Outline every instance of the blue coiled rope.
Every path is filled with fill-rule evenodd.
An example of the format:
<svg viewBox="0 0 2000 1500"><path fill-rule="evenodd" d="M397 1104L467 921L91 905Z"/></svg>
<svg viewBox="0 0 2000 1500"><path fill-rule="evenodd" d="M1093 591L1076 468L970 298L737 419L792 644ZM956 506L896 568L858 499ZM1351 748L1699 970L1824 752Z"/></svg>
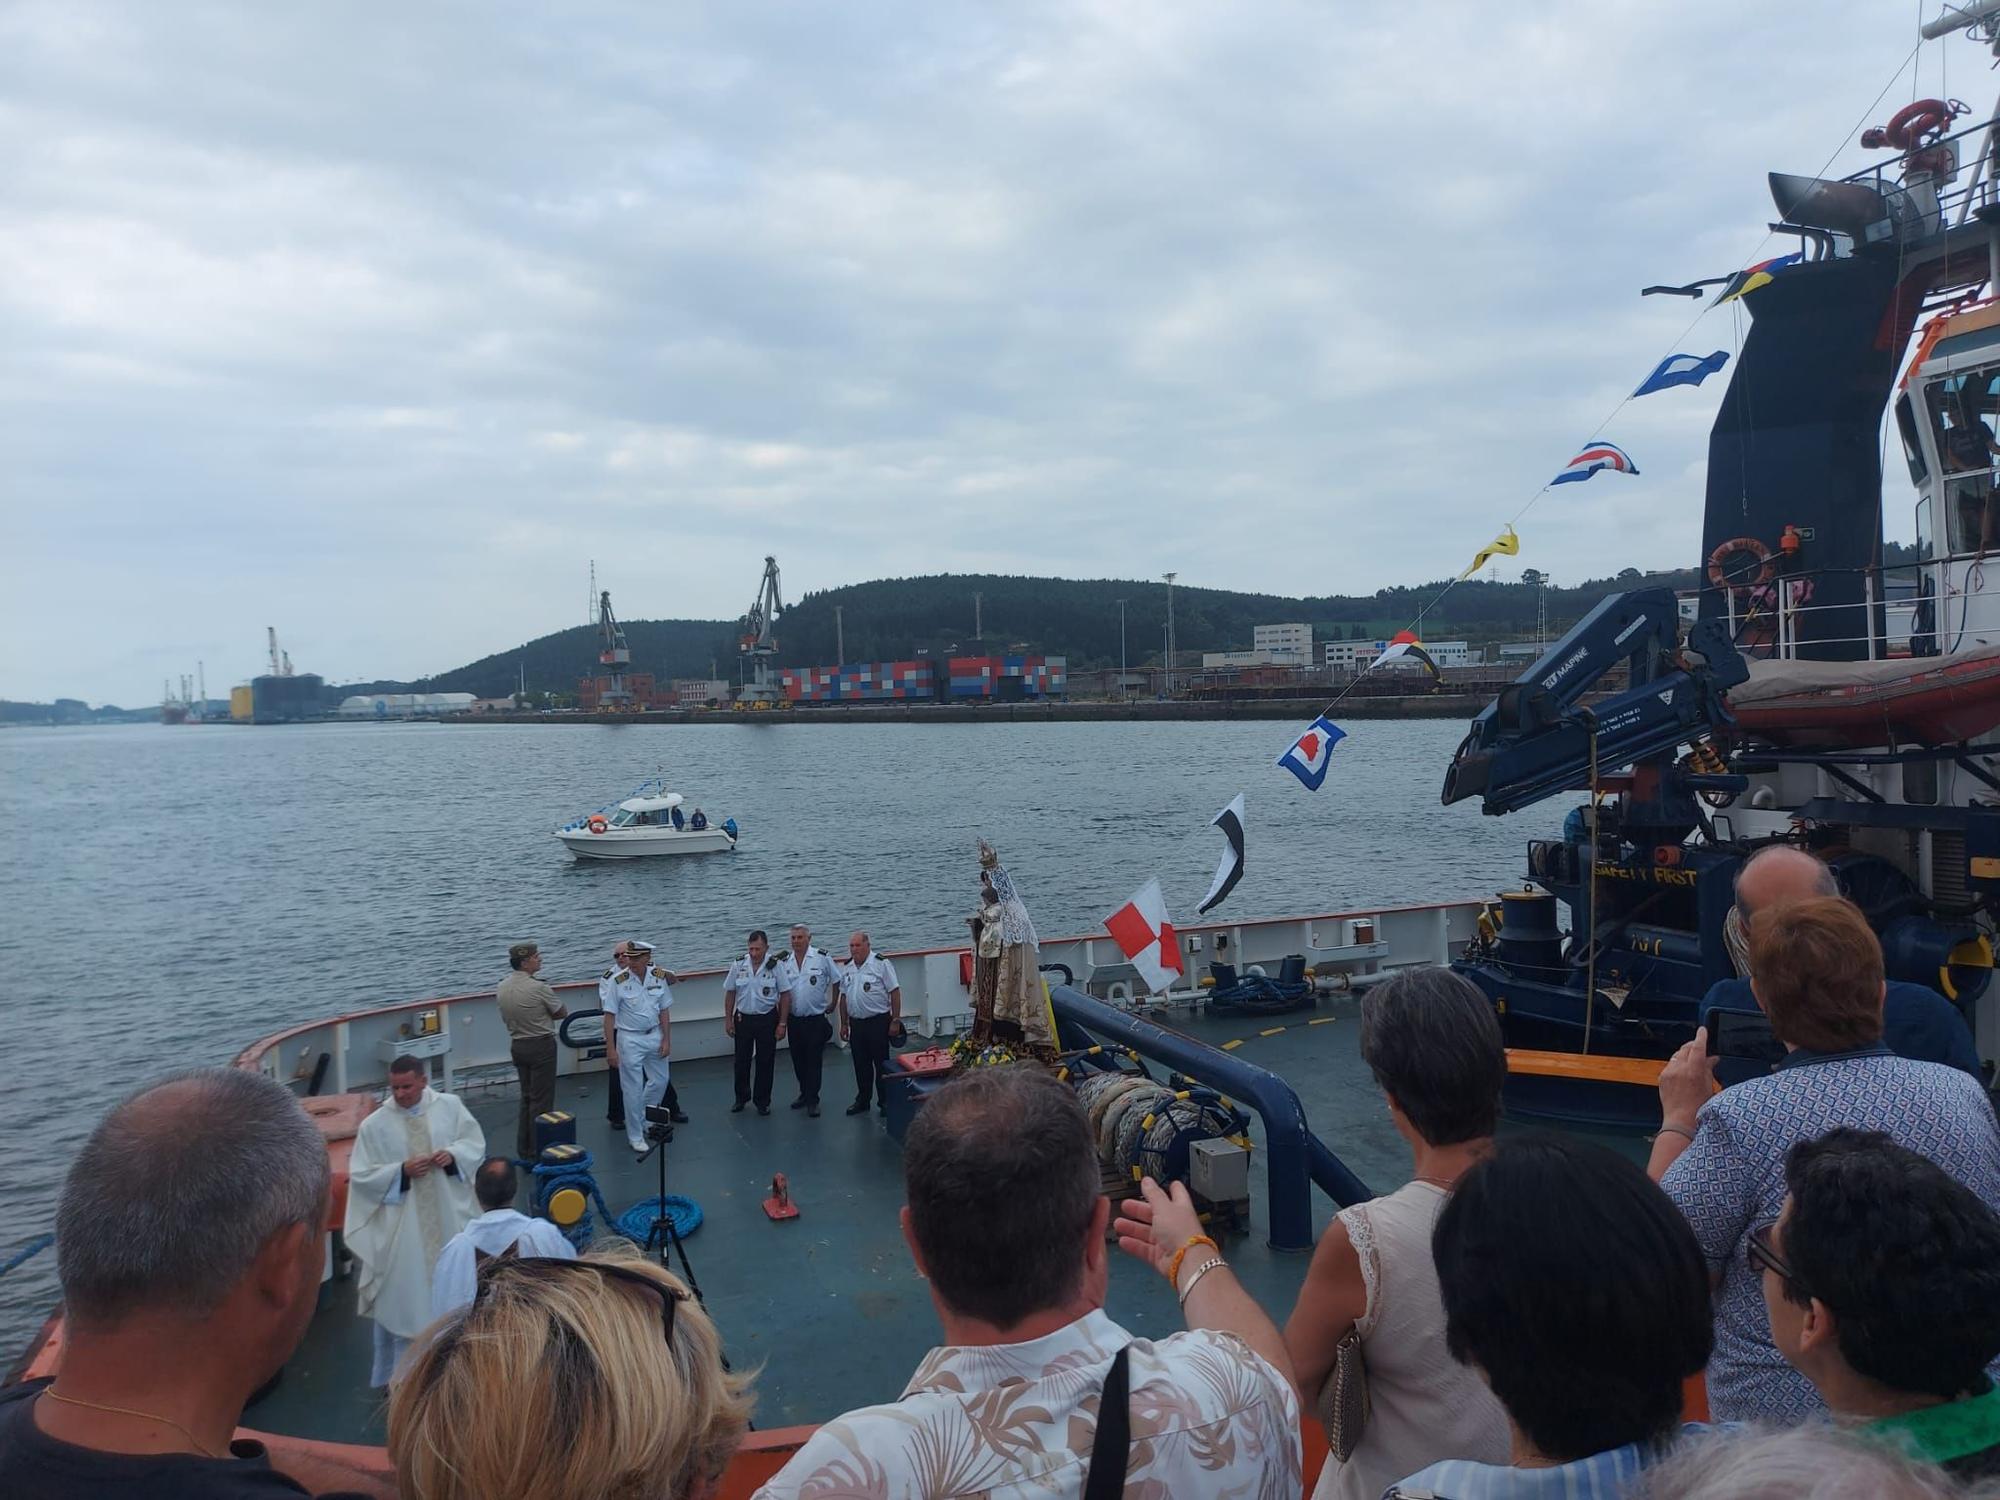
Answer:
<svg viewBox="0 0 2000 1500"><path fill-rule="evenodd" d="M1211 1010L1220 1014L1280 1014L1307 1008L1313 1001L1313 986L1304 982L1289 984L1262 976L1245 975L1229 986L1211 990L1206 999Z"/></svg>
<svg viewBox="0 0 2000 1500"><path fill-rule="evenodd" d="M566 1187L574 1188L592 1202L608 1223L614 1219L591 1172L592 1159L589 1151L584 1151L577 1159L559 1164L517 1163L528 1168L535 1180L535 1208L546 1216L546 1206L555 1193ZM594 1225L587 1209L576 1223L563 1230L566 1238L580 1250L591 1238Z"/></svg>
<svg viewBox="0 0 2000 1500"><path fill-rule="evenodd" d="M55 1238L54 1233L45 1233L29 1243L22 1249L0 1264L0 1276L4 1276L14 1270L39 1253L54 1244Z"/></svg>
<svg viewBox="0 0 2000 1500"><path fill-rule="evenodd" d="M665 1204L665 1214L671 1219L676 1233L683 1239L690 1235L703 1223L703 1213L698 1203L685 1196L670 1194L663 1199L656 1196L642 1200L616 1219L614 1226L617 1232L643 1246Z"/></svg>

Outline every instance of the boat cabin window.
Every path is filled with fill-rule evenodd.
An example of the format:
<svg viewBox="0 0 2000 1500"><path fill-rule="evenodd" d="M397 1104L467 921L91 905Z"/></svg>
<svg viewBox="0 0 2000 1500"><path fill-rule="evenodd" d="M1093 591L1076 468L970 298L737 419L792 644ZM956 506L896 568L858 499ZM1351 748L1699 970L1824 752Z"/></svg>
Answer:
<svg viewBox="0 0 2000 1500"><path fill-rule="evenodd" d="M1928 560L1938 556L1934 546L1931 498L1926 495L1918 500L1915 507L1915 530L1916 546L1919 558Z"/></svg>
<svg viewBox="0 0 2000 1500"><path fill-rule="evenodd" d="M1913 486L1922 487L1929 477L1928 466L1920 440L1917 420L1910 396L1907 392L1898 399L1895 409L1898 426Z"/></svg>
<svg viewBox="0 0 2000 1500"><path fill-rule="evenodd" d="M2000 396L2000 368L1951 376L1931 383L1926 390L1926 404L1942 472L1945 503L1945 542L1952 555L1992 551L2000 540L2000 515L1994 498L1995 466L2000 463L2000 440L1995 437L1994 422Z"/></svg>

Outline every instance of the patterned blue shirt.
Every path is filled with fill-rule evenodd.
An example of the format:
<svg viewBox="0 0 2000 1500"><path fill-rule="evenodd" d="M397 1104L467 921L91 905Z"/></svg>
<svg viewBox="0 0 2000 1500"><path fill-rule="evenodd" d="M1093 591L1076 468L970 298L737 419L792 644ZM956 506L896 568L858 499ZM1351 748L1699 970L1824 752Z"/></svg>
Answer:
<svg viewBox="0 0 2000 1500"><path fill-rule="evenodd" d="M1879 1047L1840 1055L1793 1051L1773 1074L1722 1090L1702 1108L1694 1141L1666 1172L1661 1185L1686 1216L1712 1269L1723 1276L1715 1302L1715 1349L1706 1375L1710 1410L1717 1422L1770 1421L1792 1426L1826 1410L1812 1386L1786 1363L1772 1342L1760 1275L1747 1266L1743 1246L1751 1230L1777 1221L1785 1197L1784 1158L1793 1145L1841 1126L1882 1131L1907 1148L1932 1160L2000 1211L2000 1126L1981 1088L1972 1078L1945 1065L1903 1059Z"/></svg>
<svg viewBox="0 0 2000 1500"><path fill-rule="evenodd" d="M1670 1450L1634 1443L1565 1464L1536 1468L1520 1468L1453 1459L1435 1463L1386 1490L1383 1500L1619 1500L1635 1485L1645 1469ZM1687 1424L1684 1433L1704 1431L1700 1424Z"/></svg>

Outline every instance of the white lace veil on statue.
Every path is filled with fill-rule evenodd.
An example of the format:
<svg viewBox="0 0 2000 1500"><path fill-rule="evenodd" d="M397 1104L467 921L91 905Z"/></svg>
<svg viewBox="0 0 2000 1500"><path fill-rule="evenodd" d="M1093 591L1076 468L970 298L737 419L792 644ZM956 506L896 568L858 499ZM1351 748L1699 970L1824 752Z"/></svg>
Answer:
<svg viewBox="0 0 2000 1500"><path fill-rule="evenodd" d="M979 844L979 860L986 877L997 895L1002 940L1005 945L1023 944L1038 948L1038 937L1026 907L1009 875L999 863L997 852L983 838Z"/></svg>

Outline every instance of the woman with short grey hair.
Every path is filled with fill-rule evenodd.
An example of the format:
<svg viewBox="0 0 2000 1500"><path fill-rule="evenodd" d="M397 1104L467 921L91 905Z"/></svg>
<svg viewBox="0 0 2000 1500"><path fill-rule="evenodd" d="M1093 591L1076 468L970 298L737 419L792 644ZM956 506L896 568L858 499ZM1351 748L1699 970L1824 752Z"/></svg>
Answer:
<svg viewBox="0 0 2000 1500"><path fill-rule="evenodd" d="M1490 1149L1507 1065L1493 1006L1472 982L1441 967L1405 971L1369 990L1361 1002L1360 1049L1385 1097L1391 1121L1412 1150L1412 1178L1391 1195L1341 1211L1321 1239L1284 1335L1308 1410L1332 1378L1365 1382L1370 1402L1365 1422L1355 1424L1359 1402L1345 1402L1346 1416L1327 1433L1334 1446L1314 1492L1315 1500L1373 1500L1398 1479L1449 1457L1505 1465L1511 1448L1507 1416L1477 1373L1455 1362L1446 1349L1444 1313L1431 1248L1432 1229L1454 1182Z"/></svg>
<svg viewBox="0 0 2000 1500"><path fill-rule="evenodd" d="M1987 1486L1963 1491L1940 1468L1909 1461L1891 1447L1830 1426L1818 1424L1786 1429L1746 1428L1719 1429L1679 1444L1673 1455L1649 1470L1633 1500L1954 1500L1993 1499L2000 1491Z"/></svg>

